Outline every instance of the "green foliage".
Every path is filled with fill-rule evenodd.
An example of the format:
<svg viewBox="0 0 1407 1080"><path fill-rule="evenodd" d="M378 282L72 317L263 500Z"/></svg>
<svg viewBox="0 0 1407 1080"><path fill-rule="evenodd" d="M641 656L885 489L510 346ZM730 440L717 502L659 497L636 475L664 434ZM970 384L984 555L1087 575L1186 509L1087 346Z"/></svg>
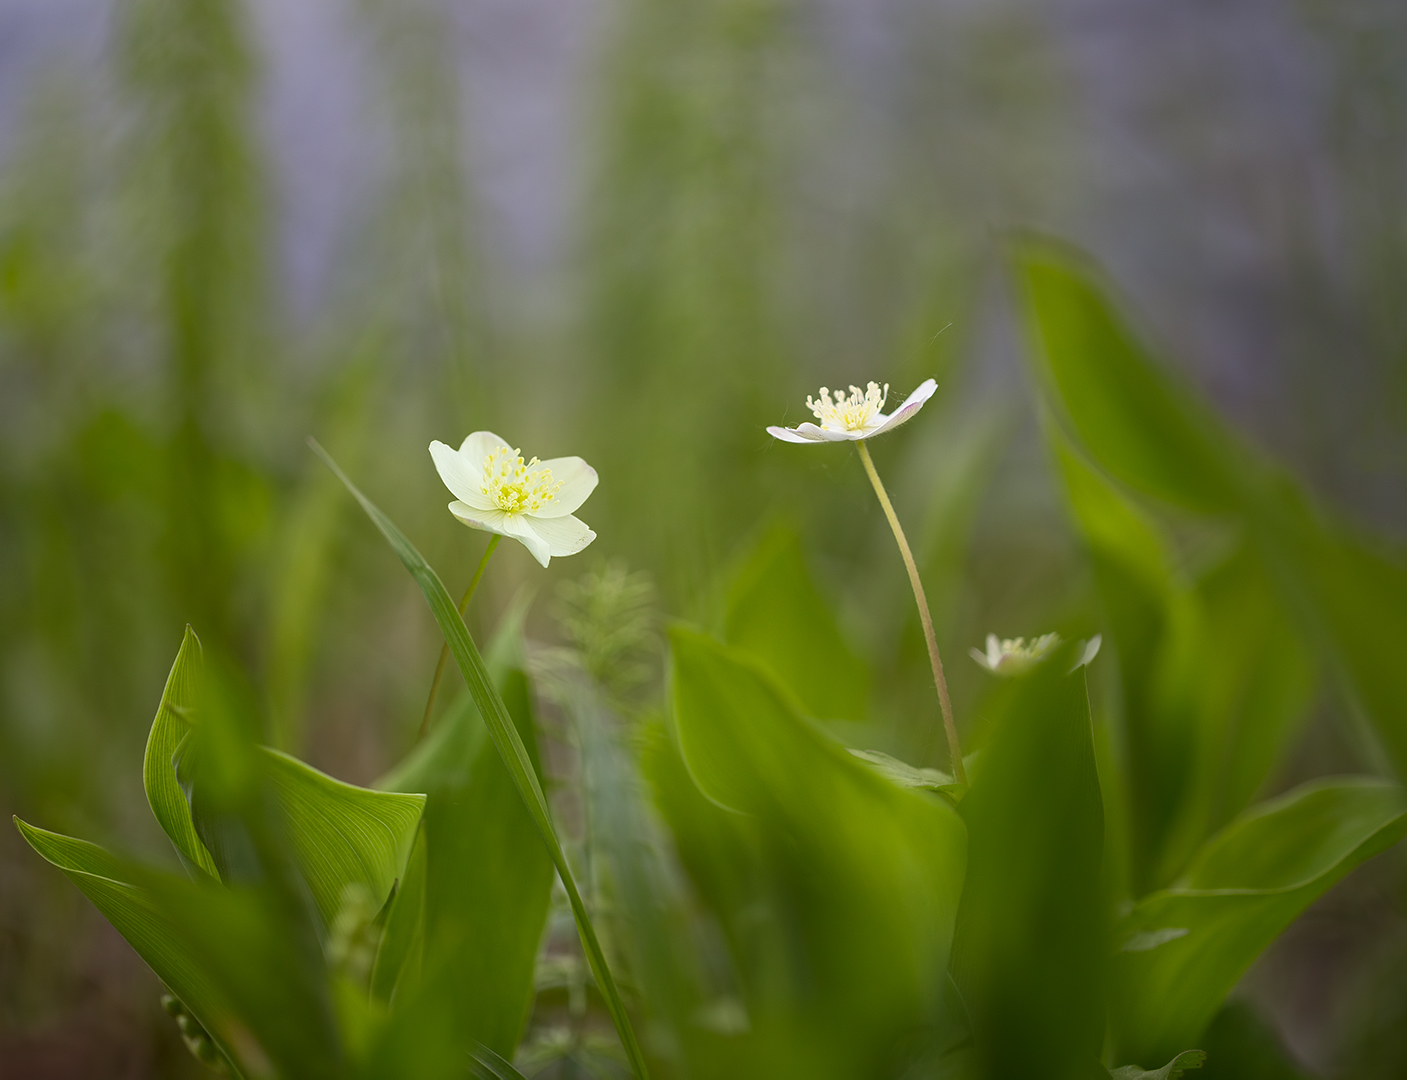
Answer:
<svg viewBox="0 0 1407 1080"><path fill-rule="evenodd" d="M747 657L692 631L676 627L671 633L673 712L683 764L703 795L719 808L743 815L758 846L778 927L788 927L779 986L749 985L749 1004L760 1027L776 1016L819 1049L827 1074L852 1075L923 1024L937 1006L963 878L966 833L955 811L942 799L888 783L803 718L771 674ZM716 832L708 817L694 825L665 809L677 831L702 827L704 844L726 848L738 843L730 828ZM723 909L719 915L737 926L739 911Z"/></svg>
<svg viewBox="0 0 1407 1080"><path fill-rule="evenodd" d="M420 986L408 1001L432 997L457 1016L455 1037L467 1050L479 1043L501 1055L513 1056L531 1004L534 966L546 916L553 875L552 862L476 709L468 703L440 722L470 728L469 755L430 784L424 839L430 855L425 888L424 939L434 947L425 957ZM495 680L540 782L529 683L521 669L504 669Z"/></svg>
<svg viewBox="0 0 1407 1080"><path fill-rule="evenodd" d="M732 577L727 596L725 638L729 644L755 655L774 672L802 704L807 714L822 719L863 721L868 715L869 675L865 665L845 641L830 605L816 586L808 570L798 534L780 525L770 528Z"/></svg>
<svg viewBox="0 0 1407 1080"><path fill-rule="evenodd" d="M1267 465L1150 361L1077 258L1051 244L1031 242L1017 249L1015 261L1035 337L1034 361L1059 421L1104 472L1134 492L1231 524L1245 535L1257 573L1267 573L1286 612L1294 619L1304 640L1315 646L1342 676L1351 702L1372 720L1400 775L1407 774L1407 682L1387 645L1407 631L1407 562L1377 550L1316 509L1292 481Z"/></svg>
<svg viewBox="0 0 1407 1080"><path fill-rule="evenodd" d="M1204 1051L1192 1050L1181 1053L1158 1070L1144 1070L1136 1066L1126 1066L1110 1071L1110 1076L1115 1080L1178 1080L1187 1070L1200 1068L1208 1058Z"/></svg>
<svg viewBox="0 0 1407 1080"><path fill-rule="evenodd" d="M394 524L357 489L326 453L313 443L314 448L355 497L419 585L452 652L503 763L548 852L567 893L592 973L605 996L610 1014L635 1071L643 1079L648 1073L623 1003L563 851L531 759L499 693L495 689L483 661L455 605L436 574Z"/></svg>
<svg viewBox="0 0 1407 1080"><path fill-rule="evenodd" d="M1066 644L1016 685L982 753L981 767L959 808L968 830L968 865L952 968L970 1016L985 1076L1037 1075L1058 1078L1087 1076L1103 1042L1103 982L1108 920L1100 873L1104 839L1102 802L1095 761L1084 668L1070 669L1079 654L1079 645Z"/></svg>
<svg viewBox="0 0 1407 1080"><path fill-rule="evenodd" d="M1111 1000L1113 1029L1122 1056L1156 1060L1175 1047L1197 1041L1229 990L1254 959L1304 909L1353 868L1407 836L1407 800L1396 785L1362 778L1318 781L1251 809L1206 844L1181 879L1168 889L1144 897L1118 925Z"/></svg>

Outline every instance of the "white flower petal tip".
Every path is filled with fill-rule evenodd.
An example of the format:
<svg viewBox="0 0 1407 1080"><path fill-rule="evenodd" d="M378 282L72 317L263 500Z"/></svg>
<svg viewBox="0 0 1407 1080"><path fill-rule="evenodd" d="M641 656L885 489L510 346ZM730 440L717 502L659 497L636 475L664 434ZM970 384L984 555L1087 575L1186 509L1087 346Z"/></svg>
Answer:
<svg viewBox="0 0 1407 1080"><path fill-rule="evenodd" d="M846 393L821 387L818 397L807 397L807 405L820 423L805 422L794 428L768 426L768 433L782 441L802 444L847 441L861 441L889 431L910 419L936 391L936 381L929 377L891 414L884 414L882 410L887 400L889 388L870 381L864 391L852 384Z"/></svg>
<svg viewBox="0 0 1407 1080"><path fill-rule="evenodd" d="M1058 633L1049 633L1033 639L1028 643L1024 638L1000 639L994 634L987 635L985 652L972 647L968 652L976 662L993 674L1009 677L1024 674L1042 662L1062 642Z"/></svg>
<svg viewBox="0 0 1407 1080"><path fill-rule="evenodd" d="M457 499L448 505L452 515L466 526L519 540L542 566L547 567L551 558L577 554L592 542L597 535L573 514L596 488L599 479L595 470L579 457L558 458L543 462L535 458L525 462L519 451L492 432L476 432L467 437L457 451L436 440L429 449L441 479Z"/></svg>
<svg viewBox="0 0 1407 1080"><path fill-rule="evenodd" d="M1102 642L1102 634L1096 634L1084 643L1079 656L1070 669L1072 673L1082 667L1088 666L1098 655Z"/></svg>

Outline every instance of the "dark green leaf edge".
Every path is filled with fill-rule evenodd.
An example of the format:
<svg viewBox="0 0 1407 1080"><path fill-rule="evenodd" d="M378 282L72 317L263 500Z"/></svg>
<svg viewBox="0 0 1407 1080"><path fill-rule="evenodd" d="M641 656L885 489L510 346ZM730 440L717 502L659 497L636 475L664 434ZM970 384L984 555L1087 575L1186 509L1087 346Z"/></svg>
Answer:
<svg viewBox="0 0 1407 1080"><path fill-rule="evenodd" d="M357 488L325 450L312 438L308 445L338 477L363 508L420 587L526 807L540 833L567 892L584 950L633 1070L643 1080L649 1076L643 1054L550 817L550 811L525 748L477 648L442 581L419 552L389 518Z"/></svg>
<svg viewBox="0 0 1407 1080"><path fill-rule="evenodd" d="M122 861L96 844L36 827L14 816L14 825L35 852L60 871L95 905L201 1025L230 1064L236 1077L246 1075L240 1056L224 1035L223 1020L231 1012L219 989L176 941L174 932L147 891L129 880Z"/></svg>
<svg viewBox="0 0 1407 1080"><path fill-rule="evenodd" d="M1200 1069L1207 1059L1206 1052L1199 1050L1189 1050L1178 1054L1174 1059L1158 1070L1145 1070L1135 1064L1109 1070L1109 1076L1115 1080L1178 1080L1186 1070Z"/></svg>

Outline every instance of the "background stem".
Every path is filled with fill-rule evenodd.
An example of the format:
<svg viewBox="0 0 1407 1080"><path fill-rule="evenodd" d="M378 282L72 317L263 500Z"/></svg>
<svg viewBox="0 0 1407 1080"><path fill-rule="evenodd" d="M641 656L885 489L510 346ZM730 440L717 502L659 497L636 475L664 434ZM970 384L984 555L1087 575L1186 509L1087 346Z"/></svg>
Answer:
<svg viewBox="0 0 1407 1080"><path fill-rule="evenodd" d="M865 441L860 439L857 443L859 455L895 537L907 570L916 601L928 651L946 733L954 778L961 783L967 783L961 751L947 687L930 612L916 564L902 528L874 465Z"/></svg>
<svg viewBox="0 0 1407 1080"><path fill-rule="evenodd" d="M425 707L421 724L417 736L417 742L426 736L430 727L434 704L450 652L449 646L447 642L442 647ZM484 554L458 606L459 616L463 617L489 561L501 538L497 533L491 536Z"/></svg>

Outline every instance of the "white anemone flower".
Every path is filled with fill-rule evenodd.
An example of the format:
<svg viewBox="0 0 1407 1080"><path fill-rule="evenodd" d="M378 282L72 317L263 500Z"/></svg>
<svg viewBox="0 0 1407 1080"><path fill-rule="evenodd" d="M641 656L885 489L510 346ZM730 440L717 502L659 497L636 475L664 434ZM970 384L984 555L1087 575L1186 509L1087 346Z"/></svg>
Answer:
<svg viewBox="0 0 1407 1080"><path fill-rule="evenodd" d="M799 444L865 440L892 430L914 416L936 390L936 380L929 378L919 385L900 407L889 415L883 414L889 388L870 381L864 391L851 384L848 394L821 387L818 398L807 397L807 405L821 424L805 422L792 429L771 425L766 430L777 439Z"/></svg>
<svg viewBox="0 0 1407 1080"><path fill-rule="evenodd" d="M1028 644L1024 638L1000 639L994 634L987 634L985 653L973 647L969 652L973 659L992 673L1006 676L1022 674L1039 664L1061 641L1060 635L1052 632L1032 639Z"/></svg>
<svg viewBox="0 0 1407 1080"><path fill-rule="evenodd" d="M458 520L470 527L519 540L544 568L552 558L580 553L597 535L573 514L598 485L597 472L579 457L563 457L540 461L535 457L525 463L521 453L493 432L479 431L468 436L457 450L437 440L428 447L441 479L457 499L447 507Z"/></svg>

